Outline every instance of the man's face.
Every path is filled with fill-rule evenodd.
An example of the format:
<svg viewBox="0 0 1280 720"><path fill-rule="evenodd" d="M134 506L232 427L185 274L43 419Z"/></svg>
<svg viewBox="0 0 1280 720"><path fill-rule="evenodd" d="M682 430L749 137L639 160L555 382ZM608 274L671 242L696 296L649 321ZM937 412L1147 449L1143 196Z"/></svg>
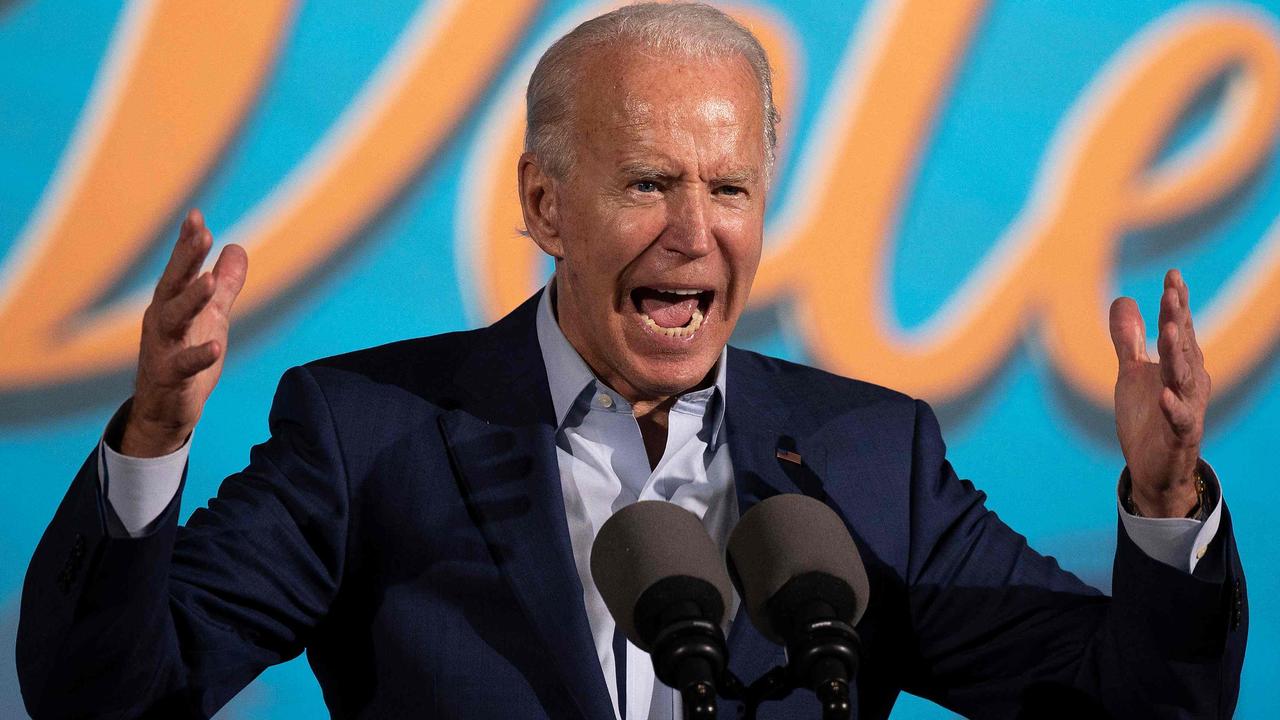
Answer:
<svg viewBox="0 0 1280 720"><path fill-rule="evenodd" d="M553 239L534 238L557 258L557 318L567 338L601 379L636 404L657 402L690 389L706 380L745 306L761 253L766 181L760 94L749 64L740 57L700 60L656 56L634 48L614 48L596 52L583 61L583 82L578 90L573 141L575 161L565 178L551 182Z"/></svg>

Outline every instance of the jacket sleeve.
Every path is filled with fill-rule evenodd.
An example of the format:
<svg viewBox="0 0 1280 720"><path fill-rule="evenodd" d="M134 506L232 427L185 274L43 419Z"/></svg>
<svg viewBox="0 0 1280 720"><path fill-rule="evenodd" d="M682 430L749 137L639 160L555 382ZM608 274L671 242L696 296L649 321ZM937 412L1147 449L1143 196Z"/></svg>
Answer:
<svg viewBox="0 0 1280 720"><path fill-rule="evenodd" d="M918 402L910 501L911 552L908 562L909 603L918 663L906 689L970 717L1231 717L1235 705L1247 631L1247 605L1243 573L1225 506L1219 531L1192 574L1147 557L1119 527L1113 574L1113 598L1104 596L1032 549L984 505L986 495L958 477L947 460L936 419L926 404Z"/></svg>
<svg viewBox="0 0 1280 720"><path fill-rule="evenodd" d="M247 469L226 479L207 507L196 510L185 527L178 527L179 504L177 496L148 534L138 538L118 537L104 531L108 520L99 483L96 450L81 468L35 551L24 583L17 647L19 679L25 703L32 717L209 717L267 666L296 657L306 645L309 632L324 617L342 579L349 503L345 469L331 417L321 389L306 368L294 368L281 379L270 415L270 439L253 449Z"/></svg>

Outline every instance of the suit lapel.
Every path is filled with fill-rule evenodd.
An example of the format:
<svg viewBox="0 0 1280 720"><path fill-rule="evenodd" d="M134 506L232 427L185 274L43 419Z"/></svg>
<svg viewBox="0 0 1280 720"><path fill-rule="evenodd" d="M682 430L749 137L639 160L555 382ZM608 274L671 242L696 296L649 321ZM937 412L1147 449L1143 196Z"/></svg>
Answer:
<svg viewBox="0 0 1280 720"><path fill-rule="evenodd" d="M727 380L726 429L733 467L739 514L744 514L759 502L781 493L801 493L824 501L828 498L821 480L825 473L825 449L810 439L802 418L792 418L791 413L795 397L778 373L764 374L757 358L730 347ZM786 663L782 648L760 635L747 616L745 607L740 606L731 626L728 641L731 671L748 684L773 667ZM788 456L781 459L779 451Z"/></svg>
<svg viewBox="0 0 1280 720"><path fill-rule="evenodd" d="M823 500L827 499L821 480L825 472L826 451L822 445L814 443L808 430L807 418L792 418L792 409L796 403L794 390L783 383L783 376L775 373L766 376L759 366L760 361L737 349L730 347L726 413L726 424L740 514L744 514L757 503L779 493L800 493Z"/></svg>
<svg viewBox="0 0 1280 720"><path fill-rule="evenodd" d="M492 554L533 627L554 660L570 696L583 718L613 717L612 703L596 656L568 532L554 443L554 415L536 335L536 296L487 331L489 340L461 365L456 384L473 399L441 416L440 425L470 510L484 536Z"/></svg>

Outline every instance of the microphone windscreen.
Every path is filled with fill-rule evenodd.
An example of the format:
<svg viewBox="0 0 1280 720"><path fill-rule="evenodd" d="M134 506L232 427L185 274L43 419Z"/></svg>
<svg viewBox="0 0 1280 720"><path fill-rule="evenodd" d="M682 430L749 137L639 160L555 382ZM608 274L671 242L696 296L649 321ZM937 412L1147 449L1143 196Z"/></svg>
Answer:
<svg viewBox="0 0 1280 720"><path fill-rule="evenodd" d="M735 583L752 620L761 633L776 643L785 644L781 631L771 620L767 604L790 580L811 573L821 573L847 583L855 598L850 617L839 618L853 625L862 617L869 595L869 582L857 548L844 523L836 513L821 501L799 494L782 494L764 500L745 513L731 534L728 545L728 563Z"/></svg>
<svg viewBox="0 0 1280 720"><path fill-rule="evenodd" d="M732 599L732 585L725 568L723 558L698 517L684 508L665 501L639 501L619 510L602 526L593 544L590 561L592 577L607 607L621 631L638 647L648 651L651 638L638 627L636 608L645 592L661 581L668 581L657 589L656 594L666 596L681 594L680 587L691 588L689 600L696 602L703 610L718 603L717 617L707 618L720 625Z"/></svg>

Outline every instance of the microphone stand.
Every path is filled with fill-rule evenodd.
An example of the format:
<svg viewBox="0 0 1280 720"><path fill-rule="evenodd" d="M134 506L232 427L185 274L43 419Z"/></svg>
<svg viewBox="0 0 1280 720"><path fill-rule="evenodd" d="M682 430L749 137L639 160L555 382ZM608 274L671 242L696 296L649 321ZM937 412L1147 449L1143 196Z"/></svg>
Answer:
<svg viewBox="0 0 1280 720"><path fill-rule="evenodd" d="M847 720L851 717L850 682L856 673L860 643L856 633L848 624L839 621L819 620L808 623L787 646L787 665L774 667L749 685L745 685L727 669L721 681L720 693L725 699L741 701L744 705L742 720L757 720L759 707L763 702L783 699L798 688L809 687L814 678L821 678L813 688L822 706L822 720Z"/></svg>
<svg viewBox="0 0 1280 720"><path fill-rule="evenodd" d="M860 641L856 632L848 623L833 618L820 610L816 617L804 623L787 644L787 672L795 686L812 688L822 704L824 720L847 720L851 717L850 685L859 665Z"/></svg>
<svg viewBox="0 0 1280 720"><path fill-rule="evenodd" d="M718 675L729 675L723 633L717 624L703 619L689 618L668 624L654 640L651 656L657 678L680 691L684 720L708 720L716 717L717 711L716 703Z"/></svg>

